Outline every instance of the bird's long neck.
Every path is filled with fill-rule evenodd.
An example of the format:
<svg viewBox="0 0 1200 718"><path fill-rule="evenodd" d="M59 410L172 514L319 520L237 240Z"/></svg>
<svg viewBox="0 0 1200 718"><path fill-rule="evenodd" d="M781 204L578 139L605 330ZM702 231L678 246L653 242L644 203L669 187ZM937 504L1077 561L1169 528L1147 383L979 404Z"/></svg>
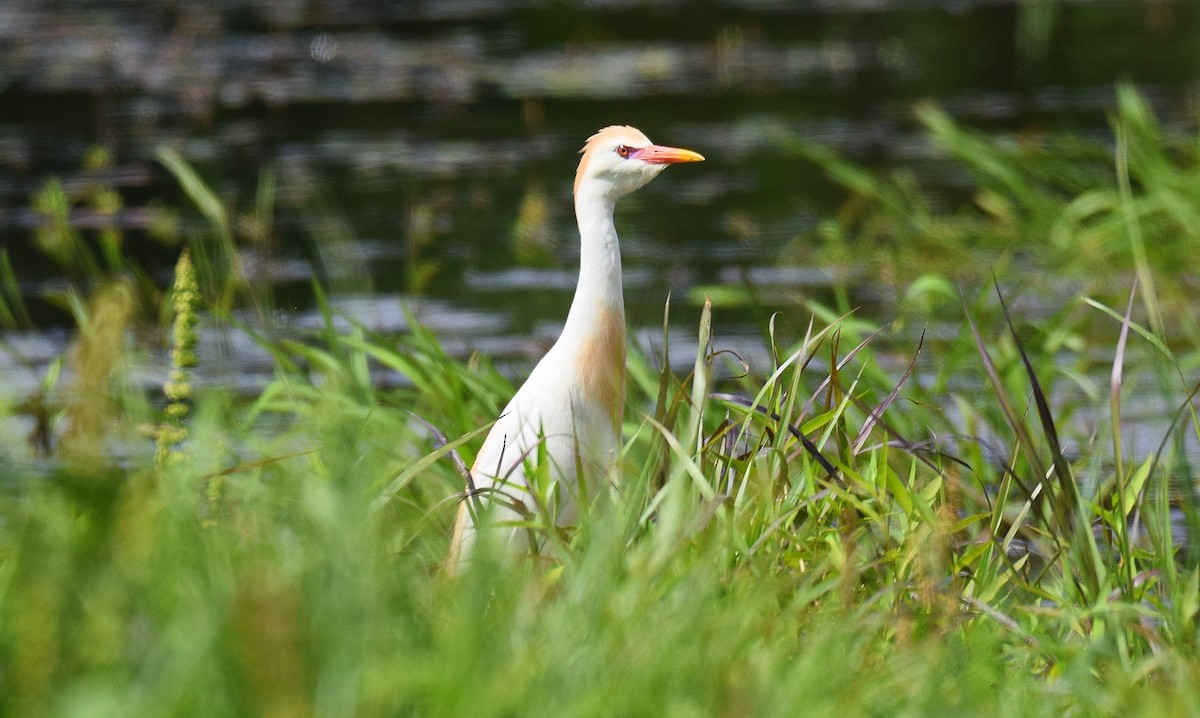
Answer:
<svg viewBox="0 0 1200 718"><path fill-rule="evenodd" d="M576 212L581 238L581 262L577 289L557 348L569 362L581 399L611 419L611 437L619 437L624 398L625 354L626 331L624 313L620 251L613 220L615 201L599 193L590 193L586 191L576 193ZM611 455L603 462L611 462Z"/></svg>
<svg viewBox="0 0 1200 718"><path fill-rule="evenodd" d="M584 186L574 199L581 244L580 255L580 272L576 292L564 328L563 335L578 338L605 326L614 314L619 317L623 334L624 327L624 311L620 249L613 219L615 201L598 192L589 192Z"/></svg>

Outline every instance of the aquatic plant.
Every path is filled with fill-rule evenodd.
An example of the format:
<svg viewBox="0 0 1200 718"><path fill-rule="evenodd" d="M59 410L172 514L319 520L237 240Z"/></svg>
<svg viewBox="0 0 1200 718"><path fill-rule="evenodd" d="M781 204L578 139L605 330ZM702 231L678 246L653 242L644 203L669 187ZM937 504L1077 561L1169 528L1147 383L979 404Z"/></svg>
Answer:
<svg viewBox="0 0 1200 718"><path fill-rule="evenodd" d="M157 429L157 445L155 461L160 468L173 459L178 460L179 444L187 438L186 419L189 413L193 392L190 377L190 369L197 365L195 352L197 340L196 328L200 301L195 271L189 253L186 249L180 256L175 268L175 278L171 295L171 303L174 317L171 330L170 371L167 379L163 386L163 393L167 400L164 412L164 421Z"/></svg>

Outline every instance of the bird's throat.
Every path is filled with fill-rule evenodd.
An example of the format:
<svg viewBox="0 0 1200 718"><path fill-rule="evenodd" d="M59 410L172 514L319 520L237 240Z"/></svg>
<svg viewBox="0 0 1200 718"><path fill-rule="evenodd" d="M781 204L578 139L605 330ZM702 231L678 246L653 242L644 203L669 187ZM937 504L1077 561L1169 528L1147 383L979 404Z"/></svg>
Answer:
<svg viewBox="0 0 1200 718"><path fill-rule="evenodd" d="M615 203L602 195L583 192L576 195L576 213L580 235L580 272L576 291L567 321L567 327L581 332L598 325L601 313L615 311L621 315L621 323L624 327L621 254L613 217Z"/></svg>

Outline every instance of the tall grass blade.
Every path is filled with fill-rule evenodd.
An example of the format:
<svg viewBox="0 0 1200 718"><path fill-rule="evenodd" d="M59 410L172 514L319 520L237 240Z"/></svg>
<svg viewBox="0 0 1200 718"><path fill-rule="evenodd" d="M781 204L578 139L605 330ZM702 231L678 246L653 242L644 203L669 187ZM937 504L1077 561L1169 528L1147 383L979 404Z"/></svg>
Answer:
<svg viewBox="0 0 1200 718"><path fill-rule="evenodd" d="M1120 198L1121 214L1125 222L1136 271L1142 287L1142 298L1153 329L1160 336L1165 335L1165 329L1146 250L1145 242L1139 222L1129 174L1129 128L1127 122L1122 119L1116 126L1116 143L1115 164Z"/></svg>
<svg viewBox="0 0 1200 718"><path fill-rule="evenodd" d="M1133 505L1130 500L1136 498L1149 475L1150 457L1132 477L1126 476L1122 446L1121 393L1126 351L1133 305L1136 297L1138 281L1136 275L1132 284L1115 351L1110 378L1110 414L1114 465L1116 474L1118 507L1118 519L1111 528L1116 534L1119 550L1126 560L1122 561L1124 584L1127 593L1133 591L1135 565L1130 543L1128 519Z"/></svg>
<svg viewBox="0 0 1200 718"><path fill-rule="evenodd" d="M21 293L20 284L17 279L7 249L0 247L0 324L10 328L31 327L33 323Z"/></svg>
<svg viewBox="0 0 1200 718"><path fill-rule="evenodd" d="M909 363L898 381L880 404L868 413L867 419L863 424L852 446L852 453L857 454L861 452L863 446L871 431L898 396L901 389L913 372L921 351L925 337L925 332L923 329L918 340L917 346Z"/></svg>
<svg viewBox="0 0 1200 718"><path fill-rule="evenodd" d="M1014 408L992 359L988 352L974 320L963 297L964 311L986 374L1006 421L1016 436L1020 446L1024 448L1024 454L1039 484L1046 476L1046 470L1037 454L1035 446L1022 420L1018 415ZM1034 488L1022 479L1014 467L1011 474L1029 500L1035 500Z"/></svg>
<svg viewBox="0 0 1200 718"><path fill-rule="evenodd" d="M1132 311L1137 289L1137 279L1135 276L1131 289L1125 313L1122 319L1120 332L1114 356L1110 380L1110 406L1112 430L1114 464L1118 478L1122 479L1124 475L1124 467L1122 451L1121 391L1125 356L1131 320Z"/></svg>
<svg viewBox="0 0 1200 718"><path fill-rule="evenodd" d="M712 303L706 298L703 306L700 320L697 353L692 381L691 404L692 413L684 435L685 445L700 450L702 442L703 413L708 394L711 342Z"/></svg>
<svg viewBox="0 0 1200 718"><path fill-rule="evenodd" d="M448 453L456 469L463 478L468 495L474 495L476 491L475 483L469 467L456 448L452 448ZM444 433L430 422L409 409L406 413L426 428L434 438L439 448L448 446L450 442Z"/></svg>
<svg viewBox="0 0 1200 718"><path fill-rule="evenodd" d="M1079 492L1069 465L1063 454L1054 421L1044 392L1013 323L998 282L993 278L998 299L1007 325L1031 386L1032 394L1045 439L1051 452L1053 469L1058 480L1062 496L1068 503L1064 517L1064 528L1069 530L1074 524L1080 504Z"/></svg>
<svg viewBox="0 0 1200 718"><path fill-rule="evenodd" d="M1059 518L1061 537L1055 538L1071 547L1072 564L1081 568L1087 598L1094 600L1099 597L1105 568L1088 521L1088 514L1082 505L1080 493L1069 464L1064 456L1047 399L1013 323L998 282L992 278L1003 315L1028 378L1044 437L1051 453L1054 475L1057 479L1058 491L1050 498L1054 511Z"/></svg>
<svg viewBox="0 0 1200 718"><path fill-rule="evenodd" d="M184 158L173 149L166 147L159 147L155 154L159 160L175 178L196 207L207 220L224 235L230 235L230 226L227 213L223 204Z"/></svg>

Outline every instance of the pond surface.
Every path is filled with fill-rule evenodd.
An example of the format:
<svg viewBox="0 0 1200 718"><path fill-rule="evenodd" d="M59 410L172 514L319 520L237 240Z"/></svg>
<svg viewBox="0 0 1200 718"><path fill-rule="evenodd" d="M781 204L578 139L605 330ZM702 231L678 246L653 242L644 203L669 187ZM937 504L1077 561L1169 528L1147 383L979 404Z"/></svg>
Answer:
<svg viewBox="0 0 1200 718"><path fill-rule="evenodd" d="M861 271L805 263L804 235L845 197L817 168L780 148L781 136L817 141L875 167L903 166L952 197L965 180L937 157L912 116L915 102L931 99L960 120L1001 133L1064 129L1105 140L1116 80L1134 79L1167 125L1190 123L1200 69L1200 4L1151 1L1022 3L980 0L660 3L511 0L380 2L215 0L200 4L159 1L6 0L0 7L0 244L8 253L37 330L9 333L0 344L0 387L17 401L38 386L47 363L67 346L70 315L46 296L63 286L62 270L34 247L32 197L52 174L71 192L98 182L121 193L125 245L163 286L179 249L150 238L156 216L190 206L175 181L154 158L159 146L175 147L236 212L250 215L264 170L276 176L276 210L267 245L244 245L242 259L257 284L273 287L274 322L299 328L316 323L310 281L322 277L345 314L385 332L402 330L406 302L459 354L481 349L519 372L556 337L574 286L577 252L570 188L579 147L594 130L609 124L633 124L657 142L700 150L706 163L671 169L619 207L629 322L644 344L660 333L664 300L671 293L678 330L687 337L704 293L754 286L760 305L723 307L716 315L717 338L762 369L765 318L778 309L793 328L807 321L803 300L831 301L835 282L868 320L887 320L891 296ZM270 365L246 342L209 339L203 348L214 381L259 383ZM112 161L101 171L84 173L85 155L96 145L107 149ZM85 232L96 224L94 213L77 206L71 221ZM197 230L196 212L182 213L180 235ZM147 366L143 378L150 386L161 381L160 367ZM1064 288L1046 286L1043 297L1051 303Z"/></svg>

